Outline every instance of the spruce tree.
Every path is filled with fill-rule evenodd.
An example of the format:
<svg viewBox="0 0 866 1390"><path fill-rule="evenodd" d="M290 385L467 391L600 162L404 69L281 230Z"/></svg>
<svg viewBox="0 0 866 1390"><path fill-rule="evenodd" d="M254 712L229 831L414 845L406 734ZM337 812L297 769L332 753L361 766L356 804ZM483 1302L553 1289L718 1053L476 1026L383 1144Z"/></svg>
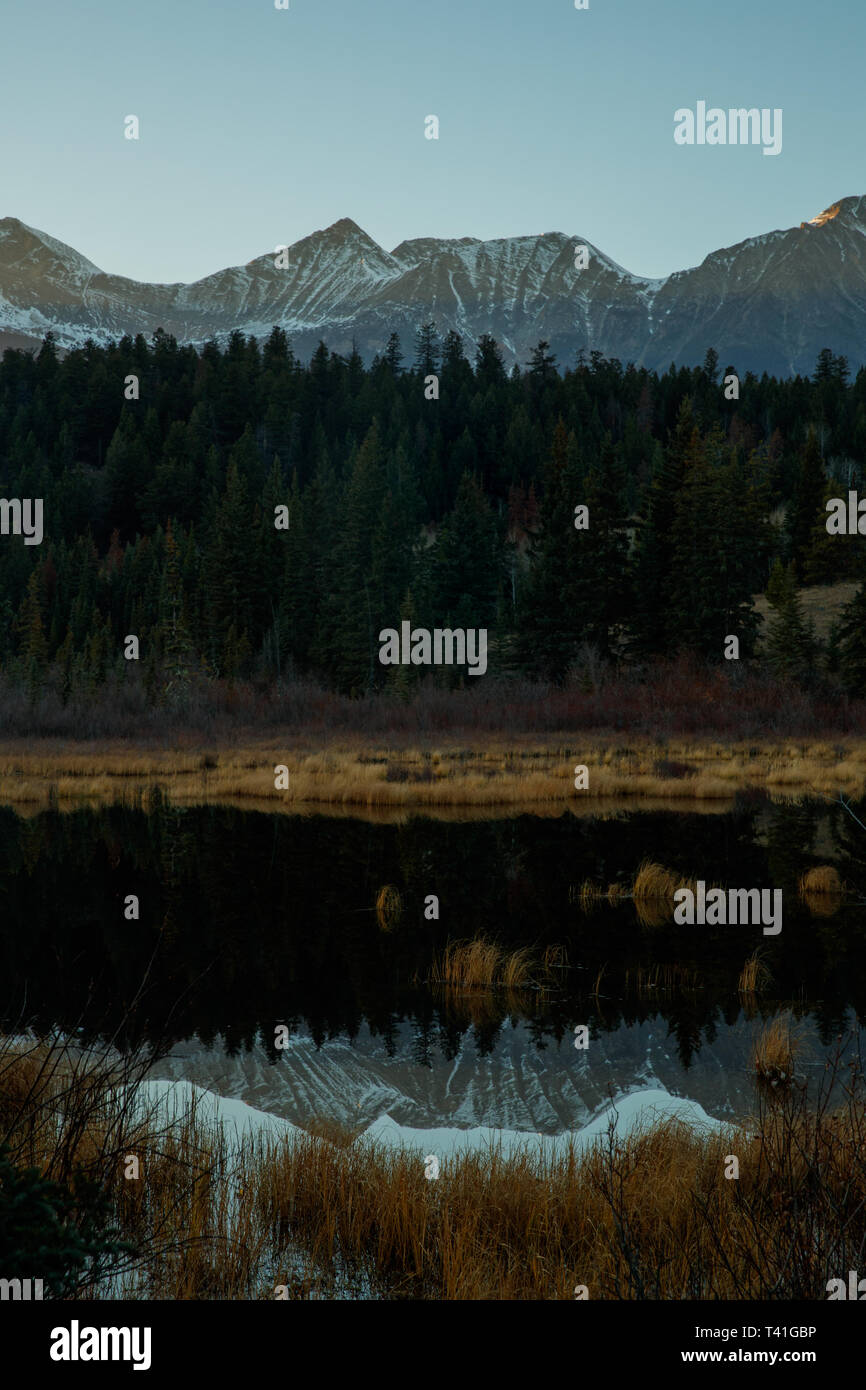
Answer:
<svg viewBox="0 0 866 1390"><path fill-rule="evenodd" d="M373 541L383 502L386 484L385 468L378 421L374 419L357 454L340 509L339 537L335 546L319 644L322 659L330 675L342 689L357 693L372 687L379 680L378 639L383 615L372 607L375 595L371 593Z"/></svg>
<svg viewBox="0 0 866 1390"><path fill-rule="evenodd" d="M826 521L825 505L827 493L827 483L818 440L813 429L809 434L800 458L794 492L788 515L788 529L790 544L790 555L798 582L804 582L806 562L815 526L822 518Z"/></svg>
<svg viewBox="0 0 866 1390"><path fill-rule="evenodd" d="M19 649L26 679L31 692L35 693L44 675L47 663L48 649L44 627L41 567L36 566L33 570L28 581L26 594L18 616Z"/></svg>
<svg viewBox="0 0 866 1390"><path fill-rule="evenodd" d="M438 372L440 348L435 322L429 321L420 326L416 334L415 341L415 368L425 377Z"/></svg>
<svg viewBox="0 0 866 1390"><path fill-rule="evenodd" d="M485 390L492 386L498 386L506 381L506 376L502 354L496 341L492 335L484 333L480 337L476 354L475 371L476 381L481 389Z"/></svg>
<svg viewBox="0 0 866 1390"><path fill-rule="evenodd" d="M695 437L686 455L682 486L676 499L670 533L674 563L662 593L672 650L689 650L715 662L723 660L727 636L737 636L741 657L752 654L758 625L752 599L755 551L763 545L763 519L735 461L730 459L721 433L717 428L704 441Z"/></svg>
<svg viewBox="0 0 866 1390"><path fill-rule="evenodd" d="M564 677L573 661L580 643L586 636L583 605L580 599L582 556L580 540L584 534L575 530L575 508L581 501L580 463L569 451L569 440L564 423L560 417L555 428L550 454L544 471L543 488L538 510L538 531L530 550L529 572L523 585L518 610L518 633L516 649L520 663L530 674L556 680Z"/></svg>
<svg viewBox="0 0 866 1390"><path fill-rule="evenodd" d="M866 581L859 587L850 603L844 608L834 631L832 643L840 678L845 689L851 696L866 697Z"/></svg>
<svg viewBox="0 0 866 1390"><path fill-rule="evenodd" d="M812 674L817 654L817 646L812 625L805 619L797 591L796 574L793 564L784 567L778 558L774 565L767 588L767 598L773 612L767 624L763 652L764 660L775 675L802 682Z"/></svg>
<svg viewBox="0 0 866 1390"><path fill-rule="evenodd" d="M184 600L182 580L181 551L175 539L171 519L166 526L164 546L165 556L161 577L158 626L157 630L163 668L162 696L172 705L182 705L187 698L191 677L193 653L184 615Z"/></svg>
<svg viewBox="0 0 866 1390"><path fill-rule="evenodd" d="M637 532L634 572L635 609L631 625L633 650L642 655L667 655L675 649L678 639L677 631L667 607L677 561L673 533L673 526L688 460L694 456L699 446L691 400L687 397L681 404L674 431L667 448L656 452Z"/></svg>
<svg viewBox="0 0 866 1390"><path fill-rule="evenodd" d="M204 576L206 588L206 619L208 627L208 655L214 668L231 674L239 674L238 653L249 649L249 631L253 616L255 585L252 561L254 542L252 518L246 485L235 459L228 466L223 494L211 502L210 537L204 560Z"/></svg>
<svg viewBox="0 0 866 1390"><path fill-rule="evenodd" d="M492 627L496 624L504 577L503 548L503 528L475 477L465 472L459 486L454 508L440 524L434 546L424 552L423 580L419 595L424 623L427 627L448 626L469 628Z"/></svg>
<svg viewBox="0 0 866 1390"><path fill-rule="evenodd" d="M140 501L150 479L151 466L146 445L140 436L136 419L126 406L106 452L105 471L108 497L113 525L118 528L124 541L132 539L142 526Z"/></svg>

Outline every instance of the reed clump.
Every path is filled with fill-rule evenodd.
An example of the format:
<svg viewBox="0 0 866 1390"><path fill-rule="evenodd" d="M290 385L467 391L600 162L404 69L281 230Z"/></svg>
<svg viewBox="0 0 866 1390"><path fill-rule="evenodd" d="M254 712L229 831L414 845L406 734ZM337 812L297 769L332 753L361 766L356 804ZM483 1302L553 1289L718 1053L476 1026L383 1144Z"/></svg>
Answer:
<svg viewBox="0 0 866 1390"><path fill-rule="evenodd" d="M388 884L381 887L376 900L375 908L378 924L381 930L385 932L393 931L399 923L403 912L403 901L401 892L396 886Z"/></svg>
<svg viewBox="0 0 866 1390"><path fill-rule="evenodd" d="M603 900L605 896L601 886L591 880L587 879L582 881L580 885L571 885L569 892L569 901L577 903L582 911L587 914L595 910Z"/></svg>
<svg viewBox="0 0 866 1390"><path fill-rule="evenodd" d="M760 1084L774 1088L791 1086L795 1079L795 1067L803 1045L802 1032L795 1027L789 1010L776 1015L764 1028L753 1044L752 1063L756 1078Z"/></svg>
<svg viewBox="0 0 866 1390"><path fill-rule="evenodd" d="M681 877L663 866L651 860L643 860L635 876L632 893L636 903L651 901L668 900L672 902L674 893L679 887L688 886Z"/></svg>
<svg viewBox="0 0 866 1390"><path fill-rule="evenodd" d="M687 888L695 892L695 881L685 878L655 861L645 859L641 863L635 876L632 893L638 918L642 925L653 927L661 926L672 920L674 908L674 894L678 888Z"/></svg>
<svg viewBox="0 0 866 1390"><path fill-rule="evenodd" d="M678 874L653 860L645 859L640 864L630 889L618 883L609 884L607 889L587 878L579 885L572 885L569 892L569 901L576 902L585 914L594 911L604 902L616 907L629 899L634 902L638 920L645 926L658 927L672 920L674 905L674 894L678 888L688 888L695 892L695 881Z"/></svg>
<svg viewBox="0 0 866 1390"><path fill-rule="evenodd" d="M549 985L566 965L565 949L560 946L548 946L541 956L528 946L509 951L485 936L467 940L448 941L442 954L434 958L428 979L433 985L459 991L502 989L511 992Z"/></svg>
<svg viewBox="0 0 866 1390"><path fill-rule="evenodd" d="M812 916L824 918L834 916L842 905L846 886L834 865L820 865L810 869L801 875L798 884L799 895Z"/></svg>
<svg viewBox="0 0 866 1390"><path fill-rule="evenodd" d="M844 891L844 884L836 867L831 865L821 865L810 868L799 877L798 889L801 896L828 895L832 896L841 895Z"/></svg>
<svg viewBox="0 0 866 1390"><path fill-rule="evenodd" d="M579 885L571 885L569 891L569 901L578 904L582 911L588 914L605 902L612 906L617 906L630 896L629 890L617 883L610 884L606 889L592 880L586 879Z"/></svg>
<svg viewBox="0 0 866 1390"><path fill-rule="evenodd" d="M769 986L772 980L772 975L764 960L762 951L759 947L747 959L740 973L738 981L738 993L742 996L755 996Z"/></svg>

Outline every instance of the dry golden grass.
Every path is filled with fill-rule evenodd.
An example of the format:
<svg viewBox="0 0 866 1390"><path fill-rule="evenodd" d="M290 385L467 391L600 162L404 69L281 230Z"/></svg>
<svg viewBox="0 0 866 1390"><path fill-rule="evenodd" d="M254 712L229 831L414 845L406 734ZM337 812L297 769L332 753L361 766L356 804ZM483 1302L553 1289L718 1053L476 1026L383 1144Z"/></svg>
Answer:
<svg viewBox="0 0 866 1390"><path fill-rule="evenodd" d="M658 863L648 860L643 860L639 867L633 883L633 896L636 903L654 901L663 899L672 901L674 892L683 884L682 878Z"/></svg>
<svg viewBox="0 0 866 1390"><path fill-rule="evenodd" d="M560 946L549 946L539 958L531 948L523 947L507 952L495 942L483 937L470 940L448 942L442 955L434 958L428 978L431 984L459 991L501 989L514 994L530 987L548 984L566 965L565 949Z"/></svg>
<svg viewBox="0 0 866 1390"><path fill-rule="evenodd" d="M305 1128L307 1133L311 1136L325 1141L337 1147L346 1148L357 1142L363 1132L363 1127L350 1127L332 1117L324 1115L316 1115L307 1121Z"/></svg>
<svg viewBox="0 0 866 1390"><path fill-rule="evenodd" d="M763 991L771 982L772 976L763 959L763 951L758 947L746 961L740 974L738 982L738 994L751 997Z"/></svg>
<svg viewBox="0 0 866 1390"><path fill-rule="evenodd" d="M794 1080L796 1061L802 1049L802 1032L794 1027L792 1017L788 1010L774 1017L765 1027L754 1043L752 1054L752 1066L759 1082L774 1087L791 1085Z"/></svg>
<svg viewBox="0 0 866 1390"><path fill-rule="evenodd" d="M628 900L632 895L630 891L618 883L610 884L606 890L600 885L590 880L584 880L581 885L571 885L569 889L569 901L578 904L583 912L590 913L605 902L612 906L616 906Z"/></svg>
<svg viewBox="0 0 866 1390"><path fill-rule="evenodd" d="M387 932L393 931L401 919L403 908L403 900L399 889L393 885L384 885L380 890L377 896L375 907L378 923L381 930Z"/></svg>
<svg viewBox="0 0 866 1390"><path fill-rule="evenodd" d="M536 962L532 949L524 947L504 955L500 967L498 983L507 990L513 991L525 988L533 981L533 976L536 972L540 973L540 963Z"/></svg>
<svg viewBox="0 0 866 1390"><path fill-rule="evenodd" d="M553 743L524 735L509 741L481 734L470 749L453 743L405 748L367 745L358 740L311 747L289 729L227 748L159 749L95 743L71 746L58 741L0 745L0 801L11 805L65 806L112 801L135 805L155 785L175 804L229 803L289 811L319 806L361 810L452 807L471 813L503 807L567 807L578 815L613 805L684 803L705 811L729 805L738 789L761 788L774 799L866 794L866 740L840 738L836 741L727 743L716 740L634 740L624 747L601 736L575 737ZM572 771L578 761L589 768L589 790L575 792ZM282 764L289 769L289 789L275 789L274 768Z"/></svg>
<svg viewBox="0 0 866 1390"><path fill-rule="evenodd" d="M498 981L498 973L502 954L498 944L482 938L469 941L448 942L442 955L434 958L428 978L432 984L463 990L492 988Z"/></svg>
<svg viewBox="0 0 866 1390"><path fill-rule="evenodd" d="M545 975L557 973L568 968L568 957L566 947L558 942L546 946L542 954L542 965Z"/></svg>
<svg viewBox="0 0 866 1390"><path fill-rule="evenodd" d="M597 1000L599 999L602 982L607 971L607 962L599 968L590 994Z"/></svg>
<svg viewBox="0 0 866 1390"><path fill-rule="evenodd" d="M694 892L696 888L695 881L684 877L651 860L645 859L639 866L630 891L618 883L610 884L606 890L591 880L585 880L578 886L573 884L569 890L569 901L578 904L585 913L593 912L603 902L615 906L633 899L638 920L645 926L658 927L672 920L674 908L674 892L680 888L688 888Z"/></svg>
<svg viewBox="0 0 866 1390"><path fill-rule="evenodd" d="M829 865L822 865L811 868L800 877L798 887L800 897L813 917L826 918L834 916L842 906L845 890L845 886L835 866Z"/></svg>
<svg viewBox="0 0 866 1390"><path fill-rule="evenodd" d="M272 1299L285 1288L290 1298L573 1299L576 1284L586 1285L591 1299L705 1299L824 1298L827 1278L866 1240L866 1108L853 1092L841 1109L800 1105L797 1087L787 1087L746 1126L706 1136L672 1119L579 1149L573 1142L547 1155L530 1146L506 1158L497 1148L441 1158L439 1179L427 1181L423 1151L384 1148L324 1119L314 1134L232 1133L193 1102L168 1125L134 1115L106 1071L37 1049L25 1055L0 1047L0 1109L16 1165L32 1164L70 1183L75 1162L93 1159L120 1231L137 1249L115 1280L114 1295L166 1299ZM141 1181L125 1181L120 1157L133 1150L141 1157ZM739 1182L725 1180L728 1154L739 1157Z"/></svg>
<svg viewBox="0 0 866 1390"><path fill-rule="evenodd" d="M672 921L674 909L674 894L678 888L688 888L695 892L695 883L652 861L643 860L635 877L632 893L638 918L643 926L658 927Z"/></svg>
<svg viewBox="0 0 866 1390"><path fill-rule="evenodd" d="M596 909L605 898L604 892L599 885L590 880L585 880L578 886L572 885L569 892L570 901L577 903L583 912L588 913Z"/></svg>
<svg viewBox="0 0 866 1390"><path fill-rule="evenodd" d="M826 641L833 625L838 619L844 607L850 602L857 590L857 582L842 581L833 585L810 586L799 589L798 594L804 616L814 624L816 634L821 641ZM762 594L754 598L754 607L764 624L771 615L772 610L766 596ZM758 644L758 651L763 647L763 629Z"/></svg>
<svg viewBox="0 0 866 1390"><path fill-rule="evenodd" d="M837 869L830 865L821 865L809 869L801 875L798 883L799 893L805 898L817 895L841 895L844 890L844 885Z"/></svg>

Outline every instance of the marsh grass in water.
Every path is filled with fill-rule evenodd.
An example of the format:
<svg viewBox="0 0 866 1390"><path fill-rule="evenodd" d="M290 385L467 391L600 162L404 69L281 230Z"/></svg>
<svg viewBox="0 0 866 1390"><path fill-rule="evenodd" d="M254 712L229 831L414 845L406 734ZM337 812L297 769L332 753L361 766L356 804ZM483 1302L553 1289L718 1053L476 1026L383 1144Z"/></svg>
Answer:
<svg viewBox="0 0 866 1390"><path fill-rule="evenodd" d="M379 891L376 901L375 908L378 925L382 931L387 932L393 931L399 923L403 912L403 900L399 889L395 885L385 884Z"/></svg>
<svg viewBox="0 0 866 1390"><path fill-rule="evenodd" d="M831 1071L849 1071L842 1105L829 1106L829 1079L811 1099L795 1079L766 1103L758 1092L756 1117L741 1128L705 1135L671 1119L619 1137L612 1128L585 1150L571 1144L556 1153L526 1149L506 1157L497 1149L443 1157L437 1182L427 1181L421 1152L383 1148L333 1125L317 1134L233 1131L192 1103L170 1121L133 1103L135 1076L107 1056L87 1061L56 1045L5 1043L0 1060L0 1096L4 1141L17 1166L32 1165L74 1190L77 1165L86 1164L107 1195L113 1222L134 1251L90 1272L78 1291L85 1294L167 1299L272 1299L279 1284L295 1299L335 1297L454 1299L570 1299L579 1283L596 1299L820 1298L839 1268L855 1267L866 1236L866 1110L859 1059L849 1062L840 1043ZM140 1158L141 1180L125 1180L123 1158L132 1151ZM740 1157L739 1181L725 1179L726 1154ZM764 1040L764 1060L784 1055Z"/></svg>
<svg viewBox="0 0 866 1390"><path fill-rule="evenodd" d="M799 896L810 913L813 917L828 918L837 914L842 906L846 891L846 886L835 866L829 865L820 865L811 868L801 875L798 884Z"/></svg>
<svg viewBox="0 0 866 1390"><path fill-rule="evenodd" d="M530 946L507 950L488 938L478 937L474 939L448 942L443 952L434 958L427 981L434 986L462 991L499 988L511 992L551 985L567 966L565 948L559 944L549 945L540 956Z"/></svg>
<svg viewBox="0 0 866 1390"><path fill-rule="evenodd" d="M795 1080L796 1063L803 1053L803 1033L801 1028L794 1024L791 1012L786 1010L776 1016L764 1027L754 1043L752 1054L752 1063L758 1084L768 1088L791 1087Z"/></svg>
<svg viewBox="0 0 866 1390"><path fill-rule="evenodd" d="M750 999L767 988L772 980L772 974L765 962L761 948L757 948L746 961L740 974L738 984L738 993Z"/></svg>
<svg viewBox="0 0 866 1390"><path fill-rule="evenodd" d="M387 744L325 732L315 738L288 727L260 732L239 729L219 748L190 733L171 745L61 739L16 741L0 744L0 795L7 804L68 806L90 800L135 804L152 785L159 785L174 804L189 805L217 802L264 804L277 811L307 806L404 809L437 807L566 806L576 810L618 801L630 804L656 800L706 806L730 803L738 792L759 790L774 800L866 795L866 739L847 736L838 742L767 740L749 743L693 738L660 741L639 733L625 746L603 729L593 729L582 738L500 734L483 728L474 735L470 749L449 734L421 736L407 729L394 734ZM588 766L589 789L574 790L574 765ZM275 788L274 767L283 764L289 769L289 788Z"/></svg>

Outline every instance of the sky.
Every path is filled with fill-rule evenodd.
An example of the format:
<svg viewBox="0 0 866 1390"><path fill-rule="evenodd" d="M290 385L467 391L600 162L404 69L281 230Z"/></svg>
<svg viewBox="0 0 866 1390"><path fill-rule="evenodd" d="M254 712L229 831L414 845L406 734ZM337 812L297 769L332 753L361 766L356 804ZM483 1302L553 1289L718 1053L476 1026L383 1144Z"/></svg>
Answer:
<svg viewBox="0 0 866 1390"><path fill-rule="evenodd" d="M269 0L3 0L0 162L0 216L13 216L75 247L103 270L149 281L189 281L264 254L348 216L388 250L410 237L497 237L559 231L587 241L636 274L659 276L700 263L710 251L776 228L798 225L843 196L865 193L863 77L866 7L861 0L591 0L583 11L570 0L290 0L286 11ZM782 153L766 157L759 146L676 145L674 112L701 102L720 107L782 108ZM140 140L125 139L124 120L138 116ZM439 117L439 140L424 138L427 116Z"/></svg>

